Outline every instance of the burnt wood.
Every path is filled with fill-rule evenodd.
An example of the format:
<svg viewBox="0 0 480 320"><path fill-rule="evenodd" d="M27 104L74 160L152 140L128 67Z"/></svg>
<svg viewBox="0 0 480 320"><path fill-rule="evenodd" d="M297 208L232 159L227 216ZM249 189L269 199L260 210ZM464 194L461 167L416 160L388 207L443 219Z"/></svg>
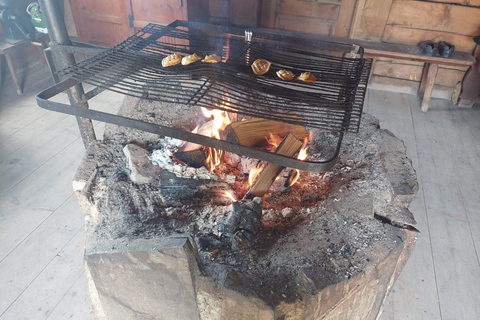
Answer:
<svg viewBox="0 0 480 320"><path fill-rule="evenodd" d="M250 189L247 193L244 198L247 199L251 199L255 197L262 197L268 190L275 180L276 178L285 167L276 164L270 163L261 171L257 178ZM303 143L296 138L295 138L293 134L289 134L282 142L277 149L276 153L287 156L292 157L297 154L300 150Z"/></svg>

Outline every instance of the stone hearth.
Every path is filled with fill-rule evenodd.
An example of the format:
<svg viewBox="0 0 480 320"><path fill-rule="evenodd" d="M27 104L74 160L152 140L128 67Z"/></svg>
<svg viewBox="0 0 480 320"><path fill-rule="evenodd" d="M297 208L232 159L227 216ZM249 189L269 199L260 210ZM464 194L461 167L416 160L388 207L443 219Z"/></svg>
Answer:
<svg viewBox="0 0 480 320"><path fill-rule="evenodd" d="M303 173L298 185L285 190L276 188L262 199L234 204L221 194L234 190L239 178L176 165L166 168L157 167L148 159L163 137L108 125L104 141L94 142L88 149L74 179L74 187L86 219L85 265L95 317L101 319L376 319L381 312L382 303L406 262L416 240L415 221L408 208L418 189L415 173L401 141L388 131L380 129L376 119L364 113L359 134L346 134L338 163L328 174ZM194 121L198 114L180 116L173 106L166 115L153 103L127 97L120 114L141 116L144 120L175 126L185 126ZM256 215L254 238L248 246L239 248L232 244L233 234L229 234L231 215L240 206L247 206L246 213ZM332 150L332 134L321 132L316 134L310 152L310 159L321 159Z"/></svg>

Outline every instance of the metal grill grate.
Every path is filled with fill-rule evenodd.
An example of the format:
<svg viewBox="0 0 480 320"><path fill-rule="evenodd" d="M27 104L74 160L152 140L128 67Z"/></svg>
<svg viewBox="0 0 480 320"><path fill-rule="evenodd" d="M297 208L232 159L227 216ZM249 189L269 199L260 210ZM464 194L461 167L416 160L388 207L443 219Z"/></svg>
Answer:
<svg viewBox="0 0 480 320"><path fill-rule="evenodd" d="M245 41L242 35L233 29L217 26L199 27L194 24L162 26L149 24L127 40L101 54L61 71L61 75L102 88L129 95L153 100L180 103L187 107L200 106L225 110L255 117L259 117L333 131L354 132L358 131L371 64L371 60L360 58L354 59L332 56L318 51L328 52L333 44L321 43L314 45L315 51L306 49L293 41L287 45L285 38L269 34L256 33L252 42ZM178 65L166 68L161 67L161 59L174 52L184 55L196 53L201 56L215 53L222 57L222 63L214 64L197 62L187 66ZM315 85L297 80L283 81L274 74L280 69L287 69L298 75L302 72L311 71L317 78ZM258 58L266 59L273 63L267 75L255 76L249 65Z"/></svg>

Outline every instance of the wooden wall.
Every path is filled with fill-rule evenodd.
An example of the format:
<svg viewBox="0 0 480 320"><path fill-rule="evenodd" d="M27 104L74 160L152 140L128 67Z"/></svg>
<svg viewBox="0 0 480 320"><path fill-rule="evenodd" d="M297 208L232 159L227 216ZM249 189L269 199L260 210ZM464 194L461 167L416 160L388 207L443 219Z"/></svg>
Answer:
<svg viewBox="0 0 480 320"><path fill-rule="evenodd" d="M480 33L480 0L445 0L429 1L393 0L389 9L380 14L382 20L375 33L362 27L367 21L363 20L359 27L352 30L352 38L366 39L398 44L415 45L426 40L450 42L456 46L456 50L472 53L475 47L472 37ZM424 64L398 60L378 59L375 63L371 83L376 84L381 84L394 88L398 88L402 91L413 93L417 92ZM435 83L434 96L449 98L456 83L462 80L468 68L440 66L438 75ZM380 0L366 0L366 2L377 2ZM370 21L378 21L373 16ZM385 19L385 25L381 24Z"/></svg>
<svg viewBox="0 0 480 320"><path fill-rule="evenodd" d="M210 0L210 22L215 23L265 27L309 33L408 45L417 45L424 40L446 41L456 45L456 50L472 53L475 45L471 37L480 34L480 0L431 0L427 1L409 0ZM417 93L424 64L408 61L385 59L376 59L371 83L378 84L405 92ZM448 97L456 83L462 80L467 68L440 67L436 82L434 96ZM245 12L255 13L252 19L239 19L234 15L242 7L240 15L245 15Z"/></svg>

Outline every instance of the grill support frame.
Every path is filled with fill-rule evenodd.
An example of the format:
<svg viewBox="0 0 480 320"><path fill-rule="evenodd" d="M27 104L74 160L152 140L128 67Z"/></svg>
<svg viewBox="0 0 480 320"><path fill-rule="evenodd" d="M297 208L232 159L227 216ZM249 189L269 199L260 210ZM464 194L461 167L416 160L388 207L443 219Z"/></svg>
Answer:
<svg viewBox="0 0 480 320"><path fill-rule="evenodd" d="M303 161L269 152L208 137L181 130L143 121L81 107L76 105L88 105L87 101L105 90L105 88L98 86L86 93L83 92L82 80L69 78L43 91L35 97L39 106L46 109L76 116L77 117L105 122L128 127L152 133L171 137L214 148L219 149L273 163L286 167L294 168L299 170L313 172L325 172L331 169L336 163L339 153L344 133L343 131L339 132L338 140L333 155L328 159L324 161ZM71 102L71 105L50 101L51 98L62 92L71 90L80 86L82 90L81 98L77 104ZM294 33L271 30L266 31L262 29L258 29L263 35L272 36L275 41L284 37L291 41ZM150 36L153 40L160 38L162 34L167 32L173 28L184 25L199 25L199 23L193 23L180 21L176 21L164 28L164 32L155 33ZM347 52L346 47L353 48L344 44L328 43L325 49L336 50L343 50ZM295 45L299 45L306 44L307 40L295 38ZM200 24L208 29L212 27L215 32L215 26ZM363 48L360 48L359 53L363 59ZM98 55L108 54L108 51ZM229 30L229 27L223 29Z"/></svg>

